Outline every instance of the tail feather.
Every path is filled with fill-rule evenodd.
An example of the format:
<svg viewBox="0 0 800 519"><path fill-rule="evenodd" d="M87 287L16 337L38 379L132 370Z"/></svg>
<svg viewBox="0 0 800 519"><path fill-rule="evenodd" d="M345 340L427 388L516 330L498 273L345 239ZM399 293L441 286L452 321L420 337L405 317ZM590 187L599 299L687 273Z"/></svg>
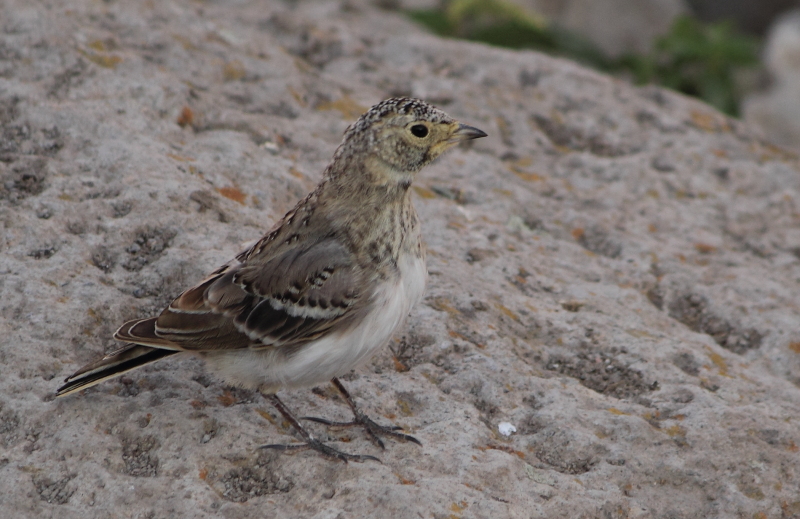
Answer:
<svg viewBox="0 0 800 519"><path fill-rule="evenodd" d="M179 351L149 347L135 344L131 344L107 355L102 359L83 367L65 380L66 383L57 390L56 397L64 396L93 386L101 382L121 375L129 371L171 355L179 353Z"/></svg>
<svg viewBox="0 0 800 519"><path fill-rule="evenodd" d="M180 347L168 340L157 335L155 327L158 317L143 319L138 319L126 322L114 333L114 338L121 341L133 343L146 346L176 350L180 350Z"/></svg>

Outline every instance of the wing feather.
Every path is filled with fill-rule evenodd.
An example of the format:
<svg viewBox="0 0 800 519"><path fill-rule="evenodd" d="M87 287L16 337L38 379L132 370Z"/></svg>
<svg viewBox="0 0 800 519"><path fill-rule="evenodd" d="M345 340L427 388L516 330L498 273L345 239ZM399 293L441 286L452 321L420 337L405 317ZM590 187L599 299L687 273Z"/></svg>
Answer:
<svg viewBox="0 0 800 519"><path fill-rule="evenodd" d="M302 247L289 248L280 252L266 250L262 255L238 257L247 258L243 264L234 262L218 270L198 285L184 292L156 318L128 322L115 334L119 340L172 350L205 351L225 349L279 347L313 340L346 323L367 300L363 295L371 292L363 272L341 241L333 237Z"/></svg>
<svg viewBox="0 0 800 519"><path fill-rule="evenodd" d="M196 286L181 294L157 317L128 321L115 332L115 339L131 343L74 373L57 392L58 397L69 394L181 351L210 351L227 349L285 347L317 339L338 327L347 326L359 316L373 290L371 278L366 277L345 246L333 237L304 247L273 250L259 243L259 252L240 254L235 261L221 267Z"/></svg>

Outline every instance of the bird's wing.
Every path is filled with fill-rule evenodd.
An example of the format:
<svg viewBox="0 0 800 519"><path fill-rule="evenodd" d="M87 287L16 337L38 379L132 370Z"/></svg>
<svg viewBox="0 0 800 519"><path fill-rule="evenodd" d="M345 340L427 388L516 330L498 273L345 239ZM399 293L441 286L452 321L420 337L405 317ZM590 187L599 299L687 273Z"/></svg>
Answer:
<svg viewBox="0 0 800 519"><path fill-rule="evenodd" d="M298 246L267 255L240 256L242 262L232 263L218 270L197 286L184 292L159 317L126 323L115 334L116 339L159 348L194 351L271 347L295 344L315 339L358 316L373 288L345 245L337 238L328 238L303 246Z"/></svg>

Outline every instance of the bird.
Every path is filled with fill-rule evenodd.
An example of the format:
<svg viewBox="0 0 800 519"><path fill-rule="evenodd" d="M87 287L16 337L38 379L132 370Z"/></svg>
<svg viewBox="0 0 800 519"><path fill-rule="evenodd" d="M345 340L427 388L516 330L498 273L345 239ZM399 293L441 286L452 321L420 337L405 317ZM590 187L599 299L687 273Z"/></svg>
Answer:
<svg viewBox="0 0 800 519"><path fill-rule="evenodd" d="M427 272L419 218L412 203L410 186L420 170L457 143L487 136L486 132L462 123L422 100L397 96L376 104L349 126L316 188L302 199L259 240L180 295L157 316L125 322L114 334L114 338L127 344L69 375L55 396L64 397L153 362L184 352L202 357L208 370L230 385L259 391L291 425L303 442L261 447L287 451L311 449L330 459L344 461L381 460L371 455L345 453L317 439L299 420L308 419L330 426L361 426L375 445L385 448L380 436L422 444L414 437L400 432L400 427L378 425L360 409L338 378L359 366L386 344L424 294ZM334 422L319 418L298 418L279 398L276 392L314 386L331 381L355 415L351 422Z"/></svg>

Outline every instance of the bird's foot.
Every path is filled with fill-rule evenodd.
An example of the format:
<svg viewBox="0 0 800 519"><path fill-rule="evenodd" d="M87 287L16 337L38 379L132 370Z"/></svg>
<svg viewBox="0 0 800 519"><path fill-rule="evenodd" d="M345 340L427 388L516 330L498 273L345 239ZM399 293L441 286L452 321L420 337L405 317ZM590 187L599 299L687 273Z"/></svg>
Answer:
<svg viewBox="0 0 800 519"><path fill-rule="evenodd" d="M309 420L332 427L349 427L360 426L365 430L371 442L382 449L386 448L380 436L390 437L403 442L409 441L421 446L421 442L412 436L399 432L403 428L395 426L382 426L378 424L371 419L359 409L352 397L338 378L334 377L330 381L337 389L353 412L354 417L352 421L348 422L335 422L320 418L314 417L304 417L303 419Z"/></svg>
<svg viewBox="0 0 800 519"><path fill-rule="evenodd" d="M350 461L362 462L370 460L382 463L378 458L367 455L357 455L346 453L327 445L313 437L310 432L305 429L291 412L275 394L265 395L270 400L276 408L303 439L304 443L288 444L273 444L260 446L261 449L269 449L278 450L284 452L295 452L303 450L314 450L318 452L328 459L342 461L346 463Z"/></svg>
<svg viewBox="0 0 800 519"><path fill-rule="evenodd" d="M372 443L385 450L385 445L379 436L386 436L404 442L409 441L421 446L421 442L411 435L399 432L403 428L396 426L383 426L376 423L362 412L359 412L354 415L354 420L349 422L336 422L321 418L315 417L303 417L302 419L316 422L331 427L340 427L344 428L360 426L364 429Z"/></svg>
<svg viewBox="0 0 800 519"><path fill-rule="evenodd" d="M259 449L271 449L289 453L305 450L315 450L325 457L335 461L342 461L346 463L350 461L360 462L369 461L375 461L382 463L380 459L369 455L361 455L351 454L341 451L313 438L309 438L305 443L289 444L273 444L260 446Z"/></svg>

